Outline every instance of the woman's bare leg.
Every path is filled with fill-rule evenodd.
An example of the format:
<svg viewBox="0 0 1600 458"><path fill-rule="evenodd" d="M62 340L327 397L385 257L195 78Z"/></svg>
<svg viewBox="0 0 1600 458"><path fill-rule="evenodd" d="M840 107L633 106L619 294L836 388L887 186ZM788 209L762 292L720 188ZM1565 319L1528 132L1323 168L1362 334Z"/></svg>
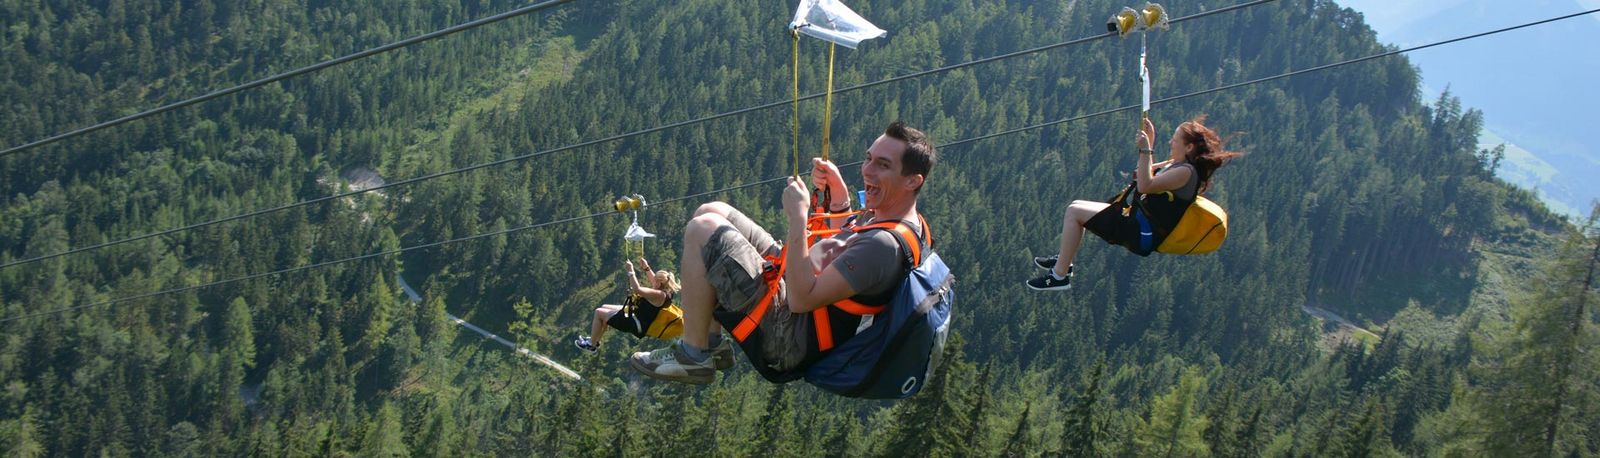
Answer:
<svg viewBox="0 0 1600 458"><path fill-rule="evenodd" d="M1060 242L1059 257L1052 271L1059 277L1065 277L1081 244L1084 233L1084 226L1094 215L1107 208L1109 204L1101 202L1079 200L1073 202L1064 213L1063 220L1063 229Z"/></svg>
<svg viewBox="0 0 1600 458"><path fill-rule="evenodd" d="M595 310L591 333L591 341L594 345L598 346L607 328L605 323L609 318L622 309L622 305L605 304Z"/></svg>

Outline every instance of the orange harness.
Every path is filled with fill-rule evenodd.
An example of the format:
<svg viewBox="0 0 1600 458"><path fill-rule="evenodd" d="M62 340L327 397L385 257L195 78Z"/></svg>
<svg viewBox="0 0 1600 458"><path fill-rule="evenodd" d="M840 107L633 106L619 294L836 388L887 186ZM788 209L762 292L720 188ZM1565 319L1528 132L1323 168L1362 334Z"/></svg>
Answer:
<svg viewBox="0 0 1600 458"><path fill-rule="evenodd" d="M814 191L814 195L821 194L822 198L812 202L811 215L808 219L807 224L808 232L807 247L824 238L833 236L842 230L831 228L828 222L833 219L851 217L863 212L859 210L849 210L841 212L829 212L825 207L825 202L831 201L831 192L824 190Z"/></svg>
<svg viewBox="0 0 1600 458"><path fill-rule="evenodd" d="M763 271L763 279L768 289L751 310L730 333L741 344L755 330L768 311L774 297L781 285L785 269L785 258L788 247L783 247L777 256L764 256L764 260L771 266ZM875 229L884 229L898 232L911 253L913 267L921 262L921 241L912 230L898 221L880 222L857 227L848 225L840 229L825 228L824 219L848 216L861 213L857 211L850 212L814 214L808 221L808 227L816 227L821 223L823 228L812 231L808 240L832 235L844 231L860 232ZM829 307L857 316L880 314L888 305L866 305L847 297L826 307L820 307L811 311L818 344L818 351L829 351L835 344L828 314ZM924 234L928 233L924 222Z"/></svg>

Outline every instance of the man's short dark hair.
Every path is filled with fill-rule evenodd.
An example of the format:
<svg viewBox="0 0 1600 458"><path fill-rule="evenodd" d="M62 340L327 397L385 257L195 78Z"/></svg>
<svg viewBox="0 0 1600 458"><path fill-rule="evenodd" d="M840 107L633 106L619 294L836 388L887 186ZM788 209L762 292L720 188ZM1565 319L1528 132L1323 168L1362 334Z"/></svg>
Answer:
<svg viewBox="0 0 1600 458"><path fill-rule="evenodd" d="M921 174L926 178L937 161L937 153L935 147L924 132L908 126L903 121L895 121L889 125L883 134L889 137L906 142L907 146L902 158L902 176Z"/></svg>

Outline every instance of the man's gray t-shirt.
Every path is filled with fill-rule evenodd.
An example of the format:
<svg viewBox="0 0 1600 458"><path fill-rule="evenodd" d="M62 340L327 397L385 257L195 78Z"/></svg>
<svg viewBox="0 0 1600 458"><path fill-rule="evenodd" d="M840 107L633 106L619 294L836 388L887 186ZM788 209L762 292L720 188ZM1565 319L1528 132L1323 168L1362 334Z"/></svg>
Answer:
<svg viewBox="0 0 1600 458"><path fill-rule="evenodd" d="M837 237L847 237L845 250L830 265L838 270L857 295L881 295L899 286L905 276L904 261L907 257L892 231L882 230L874 230L863 233L842 233ZM902 221L920 236L922 226L916 216ZM858 222L857 226L871 225L873 221ZM907 243L919 243L916 239Z"/></svg>

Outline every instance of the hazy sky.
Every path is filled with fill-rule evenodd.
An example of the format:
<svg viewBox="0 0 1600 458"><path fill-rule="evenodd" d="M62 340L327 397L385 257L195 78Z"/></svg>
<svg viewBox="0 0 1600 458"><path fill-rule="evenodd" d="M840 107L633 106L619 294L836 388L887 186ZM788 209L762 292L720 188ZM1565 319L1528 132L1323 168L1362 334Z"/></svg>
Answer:
<svg viewBox="0 0 1600 458"><path fill-rule="evenodd" d="M1447 86L1468 107L1484 111L1487 128L1535 154L1560 169L1570 185L1600 177L1600 147L1592 137L1600 117L1595 110L1600 104L1600 86L1595 83L1600 67L1600 13L1409 53L1410 61L1421 69L1426 96L1431 98ZM1334 0L1340 4L1360 11L1384 42L1407 47L1582 11L1600 8L1600 0ZM1600 195L1600 190L1584 192L1583 201Z"/></svg>
<svg viewBox="0 0 1600 458"><path fill-rule="evenodd" d="M1409 58L1423 72L1424 84L1432 94L1447 86L1469 106L1484 110L1489 124L1515 142L1533 148L1591 148L1587 157L1600 156L1579 134L1598 118L1591 109L1600 103L1600 86L1593 84L1594 75L1600 75L1600 54L1593 47L1600 44L1600 13L1592 15L1410 53ZM1344 0L1339 3L1362 12L1382 41L1405 47L1600 7L1600 0Z"/></svg>

